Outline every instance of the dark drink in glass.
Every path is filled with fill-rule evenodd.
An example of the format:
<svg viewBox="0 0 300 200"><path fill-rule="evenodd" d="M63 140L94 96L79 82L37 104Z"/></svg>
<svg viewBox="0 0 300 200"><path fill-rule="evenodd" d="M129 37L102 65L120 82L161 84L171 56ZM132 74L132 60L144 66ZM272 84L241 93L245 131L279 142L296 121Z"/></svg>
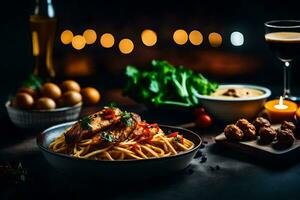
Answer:
<svg viewBox="0 0 300 200"><path fill-rule="evenodd" d="M300 101L300 97L292 96L290 88L290 75L291 63L293 59L300 55L300 20L278 20L274 21L270 21L265 23L265 29L266 33L265 35L265 39L270 48L275 54L279 60L283 62L284 70L284 82L283 97L296 101Z"/></svg>
<svg viewBox="0 0 300 200"><path fill-rule="evenodd" d="M267 33L265 36L266 41L268 44L270 48L278 57L280 59L284 61L290 61L298 55L299 55L300 49L300 32L275 32L271 33Z"/></svg>

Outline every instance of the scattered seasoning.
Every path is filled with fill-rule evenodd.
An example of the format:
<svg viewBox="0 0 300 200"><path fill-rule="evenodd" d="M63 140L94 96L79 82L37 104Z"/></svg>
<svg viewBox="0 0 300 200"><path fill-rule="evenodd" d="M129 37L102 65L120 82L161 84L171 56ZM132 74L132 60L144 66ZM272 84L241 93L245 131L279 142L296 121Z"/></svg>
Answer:
<svg viewBox="0 0 300 200"><path fill-rule="evenodd" d="M188 174L190 175L194 173L194 170L192 169L188 169Z"/></svg>
<svg viewBox="0 0 300 200"><path fill-rule="evenodd" d="M203 163L207 161L207 158L204 154L201 158L200 163Z"/></svg>
<svg viewBox="0 0 300 200"><path fill-rule="evenodd" d="M8 163L0 165L0 185L2 185L6 186L9 184L17 185L18 184L25 183L27 180L27 170L23 168L21 163L20 161L17 165L15 164Z"/></svg>
<svg viewBox="0 0 300 200"><path fill-rule="evenodd" d="M209 165L209 169L212 171L216 171L215 170L217 171L221 169L219 165L214 166L216 167L210 166Z"/></svg>
<svg viewBox="0 0 300 200"><path fill-rule="evenodd" d="M209 166L209 168L212 172L213 171L216 169L212 166Z"/></svg>
<svg viewBox="0 0 300 200"><path fill-rule="evenodd" d="M197 154L193 157L196 158L200 158L203 154L201 150L200 149L195 153Z"/></svg>
<svg viewBox="0 0 300 200"><path fill-rule="evenodd" d="M206 148L205 147L205 145L203 143L200 145L200 149Z"/></svg>

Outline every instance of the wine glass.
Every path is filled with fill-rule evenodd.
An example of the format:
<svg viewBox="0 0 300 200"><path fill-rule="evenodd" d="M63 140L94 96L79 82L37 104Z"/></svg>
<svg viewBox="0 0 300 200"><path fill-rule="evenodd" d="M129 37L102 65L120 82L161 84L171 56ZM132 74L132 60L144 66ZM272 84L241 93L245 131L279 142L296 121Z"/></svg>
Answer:
<svg viewBox="0 0 300 200"><path fill-rule="evenodd" d="M283 93L283 97L295 101L299 101L300 97L294 96L291 95L290 82L290 77L291 63L294 59L296 57L300 54L300 20L272 20L274 21L269 21L265 23L265 39L268 44L270 48L276 55L279 60L282 61L284 69L284 78Z"/></svg>

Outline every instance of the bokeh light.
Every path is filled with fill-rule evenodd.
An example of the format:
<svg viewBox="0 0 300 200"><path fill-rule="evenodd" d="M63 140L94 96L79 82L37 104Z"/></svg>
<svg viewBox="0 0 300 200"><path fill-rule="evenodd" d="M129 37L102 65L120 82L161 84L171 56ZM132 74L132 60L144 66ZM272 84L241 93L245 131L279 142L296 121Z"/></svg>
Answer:
<svg viewBox="0 0 300 200"><path fill-rule="evenodd" d="M141 38L144 45L149 46L154 46L156 44L157 40L157 35L153 30L147 29L143 31L141 35Z"/></svg>
<svg viewBox="0 0 300 200"><path fill-rule="evenodd" d="M77 36L74 36L72 40L72 44L73 48L77 49L78 50L83 49L85 47L86 43L86 41L84 37L80 35L75 35Z"/></svg>
<svg viewBox="0 0 300 200"><path fill-rule="evenodd" d="M203 41L203 36L200 31L196 30L194 30L190 32L189 37L190 42L194 45L200 45Z"/></svg>
<svg viewBox="0 0 300 200"><path fill-rule="evenodd" d="M91 29L88 29L84 31L83 36L84 37L87 44L91 44L95 43L95 42L97 39L97 35L95 31Z"/></svg>
<svg viewBox="0 0 300 200"><path fill-rule="evenodd" d="M62 43L66 45L71 43L73 38L73 34L72 31L68 30L66 30L62 32L60 38Z"/></svg>
<svg viewBox="0 0 300 200"><path fill-rule="evenodd" d="M244 43L244 37L242 33L235 31L236 32L232 32L230 38L231 44L234 46L242 46Z"/></svg>
<svg viewBox="0 0 300 200"><path fill-rule="evenodd" d="M210 45L213 47L217 47L221 46L222 42L222 37L219 33L213 32L211 33L210 33L208 37Z"/></svg>
<svg viewBox="0 0 300 200"><path fill-rule="evenodd" d="M119 43L119 47L120 51L124 54L128 54L132 52L134 48L134 44L133 43L130 39L126 38L122 39Z"/></svg>
<svg viewBox="0 0 300 200"><path fill-rule="evenodd" d="M183 45L187 42L188 38L188 35L186 31L182 29L179 29L175 31L173 35L173 39L175 43L179 45Z"/></svg>
<svg viewBox="0 0 300 200"><path fill-rule="evenodd" d="M105 48L110 48L114 45L115 41L114 36L112 34L108 33L104 33L101 37L100 40L100 44Z"/></svg>

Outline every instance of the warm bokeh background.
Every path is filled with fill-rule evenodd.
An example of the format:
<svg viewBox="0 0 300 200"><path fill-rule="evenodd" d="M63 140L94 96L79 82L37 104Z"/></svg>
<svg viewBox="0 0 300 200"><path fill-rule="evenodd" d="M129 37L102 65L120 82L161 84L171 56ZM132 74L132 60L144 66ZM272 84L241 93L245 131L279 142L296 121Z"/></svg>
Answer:
<svg viewBox="0 0 300 200"><path fill-rule="evenodd" d="M264 41L264 28L263 23L268 20L277 19L300 19L299 9L293 1L248 1L244 0L236 1L219 1L215 0L205 1L163 1L153 0L136 2L132 1L86 1L82 0L62 1L56 0L54 4L58 21L54 56L55 64L60 78L73 78L84 84L91 84L103 91L115 88L121 88L124 83L123 70L128 63L143 67L152 59L165 59L176 65L181 64L194 69L202 73L206 76L218 82L230 82L251 83L268 86L282 86L282 68L280 64L268 49ZM27 0L21 1L11 0L1 3L1 16L2 21L0 31L1 45L0 104L3 105L5 101L31 72L33 68L32 48L29 21L29 15L33 12L34 0ZM87 45L81 50L74 49L71 44L66 45L61 42L61 33L68 29L75 35L82 35L86 29L93 29L97 35L97 39L94 44ZM183 45L176 44L173 39L173 32L178 29L184 29L188 34L193 30L199 30L203 37L202 44L194 46L189 40ZM142 43L141 34L144 29L151 29L157 33L157 43L149 48ZM122 54L117 46L122 38L128 38L132 40L135 49L129 54ZM100 36L105 33L110 33L114 36L115 42L111 48L103 48L100 44ZM243 34L244 40L241 46L233 46L230 39L231 33L237 31ZM299 85L300 79L296 76L300 73L299 61L295 60L293 64L293 81L292 85L294 89ZM217 36L211 38L213 45L209 41L210 32L217 32ZM223 39L219 47L219 35ZM1 111L5 110L2 106Z"/></svg>

